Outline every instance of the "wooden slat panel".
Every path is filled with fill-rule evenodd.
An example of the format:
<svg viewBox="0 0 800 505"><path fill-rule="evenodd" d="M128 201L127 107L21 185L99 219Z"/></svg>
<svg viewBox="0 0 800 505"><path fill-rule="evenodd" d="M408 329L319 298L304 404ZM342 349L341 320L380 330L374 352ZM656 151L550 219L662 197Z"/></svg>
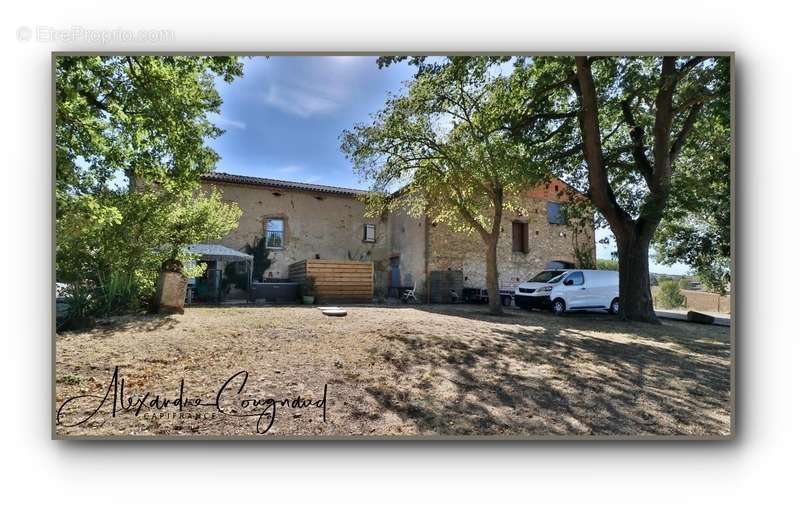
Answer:
<svg viewBox="0 0 800 505"><path fill-rule="evenodd" d="M357 279L368 279L372 278L372 274L370 272L348 273L350 272L330 272L322 273L310 272L309 275L314 275L319 278L342 278L346 279L350 278Z"/></svg>
<svg viewBox="0 0 800 505"><path fill-rule="evenodd" d="M365 271L373 269L368 265L348 265L344 264L338 265L323 265L309 264L308 267L310 269L325 270L340 270L344 269L357 270L363 270Z"/></svg>
<svg viewBox="0 0 800 505"><path fill-rule="evenodd" d="M306 260L306 263L310 265L364 265L371 266L373 262L369 261L354 261L332 260Z"/></svg>
<svg viewBox="0 0 800 505"><path fill-rule="evenodd" d="M338 260L308 260L302 262L304 270L303 275L314 277L317 297L323 302L371 302L374 291L373 283L374 267L372 262L361 262Z"/></svg>
<svg viewBox="0 0 800 505"><path fill-rule="evenodd" d="M322 293L355 292L362 292L366 293L368 292L372 293L372 288L367 286L361 286L359 287L353 286L349 287L317 287L315 291Z"/></svg>
<svg viewBox="0 0 800 505"><path fill-rule="evenodd" d="M309 272L314 272L323 274L326 273L352 273L356 274L360 273L364 274L368 274L372 272L372 268L348 268L344 267L340 268L320 268L312 266L309 266L307 270Z"/></svg>

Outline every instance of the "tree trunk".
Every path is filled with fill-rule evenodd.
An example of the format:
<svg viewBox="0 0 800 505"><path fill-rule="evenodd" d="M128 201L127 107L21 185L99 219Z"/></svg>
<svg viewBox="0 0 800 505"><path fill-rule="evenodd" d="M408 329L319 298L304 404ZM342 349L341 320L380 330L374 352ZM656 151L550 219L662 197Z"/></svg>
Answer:
<svg viewBox="0 0 800 505"><path fill-rule="evenodd" d="M649 281L649 244L654 232L662 217L669 192L669 179L671 175L671 162L669 154L669 135L672 116L671 106L674 89L674 58L664 58L664 70L657 98L656 122L654 129L654 167L646 157L640 130L628 108L623 103L623 114L629 124L631 139L634 144L633 155L637 168L647 183L650 193L642 208L642 215L636 221L618 203L609 181L608 168L604 162L597 95L589 59L579 56L576 60L576 79L573 88L581 103L581 109L578 117L583 141L583 154L589 170L589 194L592 202L607 220L616 238L619 260L619 277L620 319L660 323L654 312Z"/></svg>
<svg viewBox="0 0 800 505"><path fill-rule="evenodd" d="M628 230L616 235L617 240L619 263L619 276L620 318L624 320L639 321L661 324L653 309L653 303L650 285L649 264L649 237L643 237L634 230Z"/></svg>
<svg viewBox="0 0 800 505"><path fill-rule="evenodd" d="M488 297L489 310L491 314L502 315L503 311L502 303L499 293L498 268L497 263L497 237L487 243L486 258L486 286Z"/></svg>

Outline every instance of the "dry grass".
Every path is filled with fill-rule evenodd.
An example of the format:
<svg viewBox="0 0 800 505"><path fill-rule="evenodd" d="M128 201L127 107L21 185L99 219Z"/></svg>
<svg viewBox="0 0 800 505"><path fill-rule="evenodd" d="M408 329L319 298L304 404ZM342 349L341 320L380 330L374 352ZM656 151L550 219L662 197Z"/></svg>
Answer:
<svg viewBox="0 0 800 505"><path fill-rule="evenodd" d="M121 318L90 332L57 335L56 405L79 394L105 394L114 366L119 365L127 394L154 393L176 398L180 379L185 379L185 395L212 401L224 380L242 369L251 373L246 391L257 397L321 397L324 384L328 384L327 422L323 424L320 409L299 410L279 409L270 434L339 436L358 435L727 435L730 430L730 330L666 320L662 326L619 322L603 314L576 314L561 318L542 313L513 310L504 317L489 317L481 307L467 306L349 307L347 318L328 318L312 307L245 307L191 308L182 316ZM78 427L57 427L59 435L255 435L255 419L215 415L213 419L197 419L126 413L111 419L109 406L89 422ZM212 413L211 407L189 407L186 411Z"/></svg>

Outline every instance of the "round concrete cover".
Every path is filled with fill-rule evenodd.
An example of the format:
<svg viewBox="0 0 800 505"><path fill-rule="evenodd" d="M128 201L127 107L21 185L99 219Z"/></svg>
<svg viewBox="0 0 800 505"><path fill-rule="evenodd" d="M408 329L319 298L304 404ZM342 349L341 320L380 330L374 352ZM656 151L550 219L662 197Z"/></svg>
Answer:
<svg viewBox="0 0 800 505"><path fill-rule="evenodd" d="M323 310L322 313L327 316L339 317L346 316L348 312L342 309L326 309L328 310Z"/></svg>

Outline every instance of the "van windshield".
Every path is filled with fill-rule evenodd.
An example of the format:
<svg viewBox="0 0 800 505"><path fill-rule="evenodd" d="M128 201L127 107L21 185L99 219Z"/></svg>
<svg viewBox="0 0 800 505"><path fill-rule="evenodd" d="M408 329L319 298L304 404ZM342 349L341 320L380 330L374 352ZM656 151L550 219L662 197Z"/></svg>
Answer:
<svg viewBox="0 0 800 505"><path fill-rule="evenodd" d="M562 281L565 276L566 272L564 273L562 273L556 277L552 278L549 282L548 280L548 284L556 284Z"/></svg>
<svg viewBox="0 0 800 505"><path fill-rule="evenodd" d="M562 273L562 271L554 270L546 270L539 273L527 282L539 282L544 283L549 281Z"/></svg>

